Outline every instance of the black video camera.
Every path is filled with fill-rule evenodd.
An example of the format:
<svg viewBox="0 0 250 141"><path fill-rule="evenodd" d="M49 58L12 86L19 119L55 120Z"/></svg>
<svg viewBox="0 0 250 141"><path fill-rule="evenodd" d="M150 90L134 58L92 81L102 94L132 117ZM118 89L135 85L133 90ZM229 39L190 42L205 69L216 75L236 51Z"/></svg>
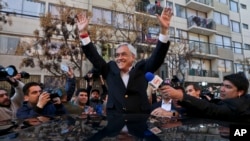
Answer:
<svg viewBox="0 0 250 141"><path fill-rule="evenodd" d="M20 71L21 78L28 79L30 76L30 74L24 71L22 71L21 73Z"/></svg>
<svg viewBox="0 0 250 141"><path fill-rule="evenodd" d="M63 96L62 95L62 90L57 88L58 89L49 89L45 90L46 92L50 94L50 97L52 101L53 99L54 98Z"/></svg>
<svg viewBox="0 0 250 141"><path fill-rule="evenodd" d="M0 81L5 81L7 76L13 77L14 76L18 73L15 67L16 66L11 65L5 68L4 67L0 65Z"/></svg>

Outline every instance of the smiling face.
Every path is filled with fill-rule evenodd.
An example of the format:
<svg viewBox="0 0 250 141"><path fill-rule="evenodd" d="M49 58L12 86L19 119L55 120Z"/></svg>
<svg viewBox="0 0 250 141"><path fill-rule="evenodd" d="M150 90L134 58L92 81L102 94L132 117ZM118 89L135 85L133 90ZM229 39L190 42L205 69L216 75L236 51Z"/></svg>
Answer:
<svg viewBox="0 0 250 141"><path fill-rule="evenodd" d="M77 97L78 101L80 105L85 105L87 103L88 99L88 94L85 92L80 92L78 96Z"/></svg>
<svg viewBox="0 0 250 141"><path fill-rule="evenodd" d="M224 80L221 86L220 91L220 99L223 99L221 100L226 99L235 98L239 97L244 94L244 91L242 90L239 91L235 85L229 81L228 80Z"/></svg>
<svg viewBox="0 0 250 141"><path fill-rule="evenodd" d="M126 72L130 70L129 69L132 65L135 60L135 54L134 56L126 45L124 45L116 49L115 58L116 63L118 67L122 72Z"/></svg>

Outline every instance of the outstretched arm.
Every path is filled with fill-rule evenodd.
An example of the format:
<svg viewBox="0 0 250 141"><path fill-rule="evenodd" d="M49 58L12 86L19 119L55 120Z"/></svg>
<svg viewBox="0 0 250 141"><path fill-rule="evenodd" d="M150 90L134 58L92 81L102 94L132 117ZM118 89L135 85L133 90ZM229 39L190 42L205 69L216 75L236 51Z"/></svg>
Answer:
<svg viewBox="0 0 250 141"><path fill-rule="evenodd" d="M67 101L70 101L75 91L76 84L76 80L74 74L73 69L69 67L69 71L67 73L67 77L65 86L65 90L67 94Z"/></svg>
<svg viewBox="0 0 250 141"><path fill-rule="evenodd" d="M159 22L161 29L161 34L166 35L170 26L171 19L173 15L172 9L170 8L164 8L161 14L162 15L157 15L157 18Z"/></svg>

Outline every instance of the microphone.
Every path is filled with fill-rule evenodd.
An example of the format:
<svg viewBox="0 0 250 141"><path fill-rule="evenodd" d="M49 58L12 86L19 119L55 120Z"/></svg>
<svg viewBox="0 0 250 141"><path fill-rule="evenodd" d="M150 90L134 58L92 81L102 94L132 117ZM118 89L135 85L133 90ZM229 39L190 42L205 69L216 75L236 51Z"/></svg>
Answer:
<svg viewBox="0 0 250 141"><path fill-rule="evenodd" d="M163 79L157 75L152 74L154 73L149 72L148 71L145 75L146 80L149 82L149 86L150 85L154 88L152 89L157 89L162 86L165 85L171 85L171 80L168 78L164 79L166 80L164 82Z"/></svg>

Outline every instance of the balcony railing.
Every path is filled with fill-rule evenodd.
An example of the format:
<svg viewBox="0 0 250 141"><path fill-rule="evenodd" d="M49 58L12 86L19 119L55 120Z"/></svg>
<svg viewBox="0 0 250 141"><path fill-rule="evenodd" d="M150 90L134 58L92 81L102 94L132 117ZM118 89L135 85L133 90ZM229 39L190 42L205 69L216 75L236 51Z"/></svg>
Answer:
<svg viewBox="0 0 250 141"><path fill-rule="evenodd" d="M186 4L187 3L191 1L193 1L206 5L214 7L213 6L213 0L186 0Z"/></svg>
<svg viewBox="0 0 250 141"><path fill-rule="evenodd" d="M219 76L219 72L217 71L210 70L196 69L192 68L188 70L189 73L187 73L191 76L195 76L206 77L213 77L218 78Z"/></svg>
<svg viewBox="0 0 250 141"><path fill-rule="evenodd" d="M161 13L163 9L163 7L159 6L158 5L145 2L141 2L143 1L139 2L136 4L136 10L137 12L141 12L153 15L157 14L161 14Z"/></svg>
<svg viewBox="0 0 250 141"><path fill-rule="evenodd" d="M216 57L218 54L218 49L216 45L214 44L205 43L205 42L194 41L189 43L189 48L190 50L194 50L194 52L197 52L201 54L215 55Z"/></svg>
<svg viewBox="0 0 250 141"><path fill-rule="evenodd" d="M186 7L199 11L205 12L206 13L212 11L214 8L213 0L186 0Z"/></svg>
<svg viewBox="0 0 250 141"><path fill-rule="evenodd" d="M195 26L204 28L212 30L216 30L216 24L214 20L213 19L209 19L203 18L196 16L190 16L188 19L188 27Z"/></svg>

